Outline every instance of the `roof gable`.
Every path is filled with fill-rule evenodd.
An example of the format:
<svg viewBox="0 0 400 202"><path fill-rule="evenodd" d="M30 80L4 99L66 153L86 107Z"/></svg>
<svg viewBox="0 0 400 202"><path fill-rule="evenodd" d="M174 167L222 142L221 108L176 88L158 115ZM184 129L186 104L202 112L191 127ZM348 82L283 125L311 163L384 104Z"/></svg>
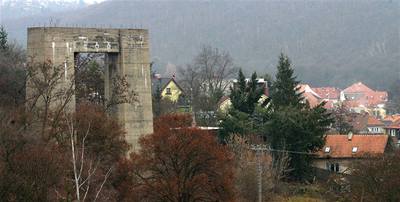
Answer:
<svg viewBox="0 0 400 202"><path fill-rule="evenodd" d="M153 94L156 93L157 88L158 86L161 90L161 92L164 91L167 86L168 86L172 81L183 94L184 92L182 88L181 88L175 80L174 78L154 78L152 81L152 90Z"/></svg>
<svg viewBox="0 0 400 202"><path fill-rule="evenodd" d="M367 93L376 92L361 82L357 82L359 83L355 83L343 90L344 93Z"/></svg>

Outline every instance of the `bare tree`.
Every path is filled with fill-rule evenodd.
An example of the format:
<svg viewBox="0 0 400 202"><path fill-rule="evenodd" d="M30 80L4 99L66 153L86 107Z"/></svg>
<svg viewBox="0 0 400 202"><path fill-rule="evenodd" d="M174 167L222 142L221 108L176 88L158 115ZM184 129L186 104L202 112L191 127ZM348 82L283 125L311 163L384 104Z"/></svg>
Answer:
<svg viewBox="0 0 400 202"><path fill-rule="evenodd" d="M25 82L26 76L24 66L26 59L25 52L21 47L14 43L7 43L7 49L1 49L0 52L0 106L8 108L17 106L23 103L25 96Z"/></svg>
<svg viewBox="0 0 400 202"><path fill-rule="evenodd" d="M179 77L182 82L183 86L188 90L192 89L194 97L200 94L212 97L217 95L221 95L224 91L228 89L229 83L227 80L233 77L237 70L233 63L233 59L228 52L221 51L210 46L204 46L198 55L195 57L193 62L184 68L179 68L180 77Z"/></svg>
<svg viewBox="0 0 400 202"><path fill-rule="evenodd" d="M74 100L75 96L89 86L94 86L84 93L81 101L88 101L103 105L106 111L117 105L126 103L133 104L137 102L137 94L131 88L125 75L113 75L111 83L111 95L107 100L104 95L104 72L92 71L88 71L83 74L80 74L98 55L89 55L85 58L81 59L76 64L77 74L66 75L66 64L56 65L50 61L42 62L34 62L33 57L26 67L27 77L27 89L26 104L28 111L32 112L38 118L36 123L40 125L40 133L44 139L52 138L55 134L55 129L61 120L63 113L74 108L71 104ZM90 95L103 94L101 99L91 99Z"/></svg>
<svg viewBox="0 0 400 202"><path fill-rule="evenodd" d="M91 124L89 124L85 134L81 140L78 140L78 137L76 129L74 126L74 122L72 119L66 118L66 123L67 123L70 142L71 150L71 158L73 174L73 178L72 180L74 184L76 200L79 201L85 201L87 198L89 193L92 192L92 200L95 201L99 198L100 194L112 171L112 167L109 168L105 174L100 184L97 178L97 172L99 168L100 162L99 160L94 161L92 158L86 157L87 153L85 150L85 142L90 130ZM96 179L98 184L96 185Z"/></svg>
<svg viewBox="0 0 400 202"><path fill-rule="evenodd" d="M42 63L33 62L33 58L27 65L27 97L26 104L28 111L32 112L34 116L38 117L37 122L41 125L40 132L43 138L47 139L51 136L49 132L50 131L49 126L53 126L58 125L61 116L73 98L74 94L74 83L64 77L64 67L61 65L58 66L54 65L49 61Z"/></svg>
<svg viewBox="0 0 400 202"><path fill-rule="evenodd" d="M201 112L201 115L205 117L214 117L217 105L218 102L230 85L229 79L234 76L238 68L233 64L233 60L229 53L209 46L204 46L198 55L193 60L192 64L188 64L185 68L180 67L178 71L179 75L179 80L182 86L187 93L191 100L191 104L195 112ZM210 124L208 120L205 124Z"/></svg>
<svg viewBox="0 0 400 202"><path fill-rule="evenodd" d="M265 151L261 153L261 156L257 156L258 154L251 149L251 143L256 141L239 135L232 135L227 141L228 146L234 154L236 165L236 187L239 192L237 197L239 201L257 201L259 188L259 183L262 183L262 195L263 199L270 199L277 190L281 181L286 175L288 171L288 166L289 158L287 152L280 153L279 158L272 158L272 151ZM260 171L258 167L261 163L262 168L260 177ZM259 181L261 176L261 182Z"/></svg>
<svg viewBox="0 0 400 202"><path fill-rule="evenodd" d="M234 67L233 60L229 53L220 50L209 46L204 46L198 56L194 60L194 68L198 69L201 73L199 79L200 77L200 87L203 92L207 92L208 95L214 95L218 93L223 92L227 89L229 84L226 80L232 77L236 72L236 68Z"/></svg>

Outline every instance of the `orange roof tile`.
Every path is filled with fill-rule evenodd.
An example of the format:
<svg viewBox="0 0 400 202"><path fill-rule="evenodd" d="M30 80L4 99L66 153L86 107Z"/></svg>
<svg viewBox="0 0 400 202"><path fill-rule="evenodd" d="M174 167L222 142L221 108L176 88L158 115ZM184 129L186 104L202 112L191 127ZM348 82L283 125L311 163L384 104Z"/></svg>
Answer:
<svg viewBox="0 0 400 202"><path fill-rule="evenodd" d="M387 145L388 141L388 135L362 135L354 134L350 141L348 135L326 135L326 142L321 152L317 152L318 158L348 158L361 157L366 154L375 155L383 154ZM329 153L328 151L327 147L329 147Z"/></svg>
<svg viewBox="0 0 400 202"><path fill-rule="evenodd" d="M387 102L388 94L386 91L375 91L371 89L362 83L360 82L352 85L344 90L342 91L346 94L350 94L352 98L346 101L349 103L347 103L349 107L357 107L361 106L368 107L374 107L380 104L383 104Z"/></svg>
<svg viewBox="0 0 400 202"><path fill-rule="evenodd" d="M400 114L395 114L393 115L388 115L382 120L384 121L393 122L397 122L395 121L400 120Z"/></svg>
<svg viewBox="0 0 400 202"><path fill-rule="evenodd" d="M396 129L400 129L400 120L398 120L394 122L393 123L386 127L384 128Z"/></svg>
<svg viewBox="0 0 400 202"><path fill-rule="evenodd" d="M312 88L312 90L318 94L321 98L326 99L339 99L340 97L340 92L341 90L337 88L333 87L321 87L317 88Z"/></svg>
<svg viewBox="0 0 400 202"><path fill-rule="evenodd" d="M374 92L374 90L373 90L361 82L357 82L359 83L355 83L343 90L343 92L348 93L357 93L361 92L363 93L370 92Z"/></svg>
<svg viewBox="0 0 400 202"><path fill-rule="evenodd" d="M384 123L379 120L378 119L374 117L369 115L368 117L367 124L369 126L384 126Z"/></svg>

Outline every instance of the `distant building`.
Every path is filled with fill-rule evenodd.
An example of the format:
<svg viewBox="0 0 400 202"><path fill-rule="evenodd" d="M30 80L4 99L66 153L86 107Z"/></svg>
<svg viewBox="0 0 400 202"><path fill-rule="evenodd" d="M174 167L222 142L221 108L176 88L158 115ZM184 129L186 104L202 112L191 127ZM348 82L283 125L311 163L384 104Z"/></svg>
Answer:
<svg viewBox="0 0 400 202"><path fill-rule="evenodd" d="M163 78L162 79L160 75L155 75L153 79L152 80L152 89L153 95L154 95L160 92L162 99L168 99L173 102L178 102L180 98L182 98L185 94L183 90L178 84L174 78Z"/></svg>
<svg viewBox="0 0 400 202"><path fill-rule="evenodd" d="M377 91L373 90L361 82L359 82L352 85L345 89L341 92L340 99L351 111L359 113L363 112L367 112L370 114L383 119L386 115L385 106L388 100L388 93L385 91Z"/></svg>
<svg viewBox="0 0 400 202"><path fill-rule="evenodd" d="M311 87L307 84L299 84L297 87L299 88L298 92L301 92L304 99L309 103L311 108L315 107L323 102L325 102L324 106L323 107L327 109L332 110L336 108L339 104L340 100L340 89L333 87L327 87L313 88Z"/></svg>
<svg viewBox="0 0 400 202"><path fill-rule="evenodd" d="M312 88L313 91L317 94L318 94L321 99L327 103L323 106L327 109L332 109L336 108L339 104L340 100L340 94L341 90L335 87L320 87L316 88Z"/></svg>
<svg viewBox="0 0 400 202"><path fill-rule="evenodd" d="M400 147L400 118L389 125L384 127L385 131L385 133L391 137L396 147Z"/></svg>
<svg viewBox="0 0 400 202"><path fill-rule="evenodd" d="M351 133L347 135L326 135L326 142L322 150L316 153L317 157L313 160L313 166L320 169L329 171L334 172L350 174L352 165L354 161L370 157L371 156L383 155L388 147L388 135L371 135L353 134Z"/></svg>
<svg viewBox="0 0 400 202"><path fill-rule="evenodd" d="M348 123L352 126L353 130L354 133L365 134L383 134L386 133L384 129L385 125L384 123L373 116L372 116L367 113L350 113L347 118Z"/></svg>
<svg viewBox="0 0 400 202"><path fill-rule="evenodd" d="M308 84L299 84L297 87L299 88L298 92L303 94L302 95L305 101L307 101L312 108L317 106L318 105L323 101L322 97L315 92Z"/></svg>

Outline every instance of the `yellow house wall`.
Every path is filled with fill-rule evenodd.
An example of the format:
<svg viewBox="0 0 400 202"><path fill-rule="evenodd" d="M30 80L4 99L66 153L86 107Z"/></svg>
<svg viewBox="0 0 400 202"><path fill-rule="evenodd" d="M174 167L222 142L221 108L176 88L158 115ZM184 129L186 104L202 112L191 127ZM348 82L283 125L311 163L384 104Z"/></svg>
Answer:
<svg viewBox="0 0 400 202"><path fill-rule="evenodd" d="M167 98L174 102L177 102L179 98L179 97L182 92L176 84L175 82L169 82L165 88L163 90L161 94L162 96L162 98ZM167 94L167 88L170 88L171 90L171 94Z"/></svg>

